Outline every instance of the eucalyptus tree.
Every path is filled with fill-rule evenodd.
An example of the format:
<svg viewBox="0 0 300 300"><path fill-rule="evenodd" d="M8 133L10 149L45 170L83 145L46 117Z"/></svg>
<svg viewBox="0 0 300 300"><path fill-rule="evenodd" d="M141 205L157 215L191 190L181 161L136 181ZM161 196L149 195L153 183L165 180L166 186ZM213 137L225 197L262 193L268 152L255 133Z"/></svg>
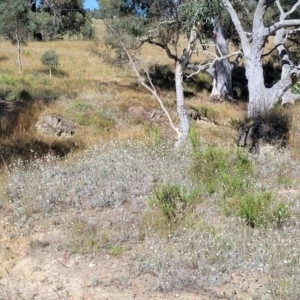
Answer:
<svg viewBox="0 0 300 300"><path fill-rule="evenodd" d="M219 12L221 8L221 2L217 0L200 0L196 1L176 0L134 0L130 1L114 0L100 0L100 7L103 15L102 16L110 34L109 44L112 48L117 49L118 56L123 59L128 58L141 82L145 83L134 59L136 50L141 48L143 44L147 43L153 46L163 49L169 59L173 61L174 65L177 111L180 123L179 129L175 126L171 125L176 131L178 135L178 145L187 139L189 132L189 122L185 106L183 80L185 70L190 67L198 70L208 68L201 65L201 67L191 64L191 58L199 46L201 46L201 32L207 24L211 24L212 20ZM182 35L187 37L186 46L183 52L179 42ZM150 82L148 88L153 94L157 93L148 75L147 77ZM218 59L211 61L204 66L212 67Z"/></svg>
<svg viewBox="0 0 300 300"><path fill-rule="evenodd" d="M0 33L12 42L11 43L17 47L17 54L18 68L20 73L22 73L21 48L22 45L26 45L28 41L28 35L33 29L32 16L31 7L31 3L27 0L9 0L11 1L4 0L0 0Z"/></svg>
<svg viewBox="0 0 300 300"><path fill-rule="evenodd" d="M54 38L58 35L63 35L67 33L70 37L71 36L82 33L86 38L92 38L94 34L94 29L88 12L84 9L83 4L83 0L40 0L37 6L37 18L39 22L38 30L43 31L46 36L50 39Z"/></svg>
<svg viewBox="0 0 300 300"><path fill-rule="evenodd" d="M263 0L253 1L253 14L251 30L246 30L242 23L242 21L237 12L237 7L242 1L230 0L221 0L225 8L228 12L234 25L239 37L245 60L246 76L248 80L249 99L248 112L248 117L254 117L264 114L268 114L274 105L283 97L286 101L292 101L294 97L291 95L290 90L294 80L300 74L300 66L294 63L286 46L288 38L300 32L300 19L294 16L299 13L300 5L300 0L286 0L282 1L278 0ZM270 86L266 86L265 82L263 64L263 58L268 54L273 53L277 51L281 66L281 72L279 80ZM270 52L266 51L268 38L274 36L274 47ZM286 99L287 95L293 98ZM272 12L277 11L275 15ZM273 18L269 17L273 14Z"/></svg>
<svg viewBox="0 0 300 300"><path fill-rule="evenodd" d="M57 68L59 65L59 58L57 54L54 50L49 50L45 52L44 52L40 59L41 63L49 68L49 73L50 79L52 76L52 70Z"/></svg>

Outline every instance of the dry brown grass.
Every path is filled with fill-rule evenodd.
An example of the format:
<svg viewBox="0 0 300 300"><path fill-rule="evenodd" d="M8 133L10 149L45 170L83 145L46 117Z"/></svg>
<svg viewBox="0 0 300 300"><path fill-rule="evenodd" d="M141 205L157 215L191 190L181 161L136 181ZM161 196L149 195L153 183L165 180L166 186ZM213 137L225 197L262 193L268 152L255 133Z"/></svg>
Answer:
<svg viewBox="0 0 300 300"><path fill-rule="evenodd" d="M76 137L86 145L91 145L99 142L117 138L123 140L129 138L145 139L145 128L159 123L163 131L163 136L170 136L168 124L164 116L158 120L149 120L146 116L152 109L161 109L155 100L137 81L134 75L129 68L120 69L104 63L99 57L91 55L89 51L92 42L75 40L66 40L64 41L40 42L31 42L21 50L24 69L22 76L18 72L16 61L15 47L5 40L1 44L0 89L0 96L15 99L24 91L28 93L30 99L34 100L36 105L34 110L30 109L20 117L14 133L18 137L27 138L26 132L34 139L36 131L33 127L29 128L32 120L36 120L40 113L44 114L59 113L78 124ZM208 126L204 123L200 125L200 135L212 144L227 143L234 143L236 133L231 124L236 121L244 119L247 104L243 103L235 104L210 102L208 88L210 77L200 74L198 78L202 79L201 89L195 89L195 85L186 84L186 89L192 93L192 97L187 97L187 104L197 108L220 126ZM168 58L163 50L149 45L144 45L141 52L143 58L141 67L151 65L169 65L173 71L173 62ZM53 49L59 54L60 67L51 80L48 75L48 71L40 62L41 55L48 49ZM171 112L172 117L178 123L175 101L175 90L167 90L162 87L159 91L166 106ZM297 132L297 107L295 107L293 127L291 131L291 147L298 148L299 138ZM106 30L102 20L95 20L96 32L100 40ZM140 109L142 114L135 116L130 115L129 111L136 108ZM181 38L179 48L184 50L186 43L186 38ZM111 124L107 125L108 119L103 118L102 112L112 118ZM206 54L199 52L198 60L202 59ZM105 51L104 45L100 43L100 51ZM82 103L80 110L75 107ZM1 122L10 123L2 119Z"/></svg>
<svg viewBox="0 0 300 300"><path fill-rule="evenodd" d="M290 146L293 150L293 151L297 158L300 154L299 148L300 150L300 106L298 102L296 102L296 104L292 107L290 109L291 115L292 113L292 125L290 131Z"/></svg>

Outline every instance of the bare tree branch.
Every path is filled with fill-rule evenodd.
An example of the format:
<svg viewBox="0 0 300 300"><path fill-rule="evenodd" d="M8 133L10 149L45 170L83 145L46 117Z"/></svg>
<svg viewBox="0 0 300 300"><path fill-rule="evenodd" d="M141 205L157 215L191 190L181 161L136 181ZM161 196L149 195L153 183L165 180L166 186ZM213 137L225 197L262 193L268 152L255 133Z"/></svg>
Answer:
<svg viewBox="0 0 300 300"><path fill-rule="evenodd" d="M280 46L285 44L284 43L284 42L286 41L279 43L274 46L270 51L264 54L262 54L262 57L265 57L269 55ZM286 37L287 39L287 36Z"/></svg>
<svg viewBox="0 0 300 300"><path fill-rule="evenodd" d="M216 62L221 61L225 59L227 59L233 56L242 54L242 51L238 51L225 55L219 57L217 56L210 62L205 62L198 64L198 69L194 72L188 76L186 77L189 78L195 75L204 70L212 68L216 63ZM188 65L188 67L191 66L191 67L194 65L190 64L192 65Z"/></svg>
<svg viewBox="0 0 300 300"><path fill-rule="evenodd" d="M288 30L288 34L290 35L291 34L299 33L300 29L300 28L296 28L298 29ZM288 39L291 39L292 40L289 36Z"/></svg>
<svg viewBox="0 0 300 300"><path fill-rule="evenodd" d="M293 19L291 20L286 20L280 21L269 27L264 29L264 35L265 37L269 36L273 34L280 29L284 28L300 26L300 19Z"/></svg>
<svg viewBox="0 0 300 300"><path fill-rule="evenodd" d="M148 33L154 32L158 33L156 34L159 35L159 31L160 27L161 27L166 24L173 24L177 21L173 20L171 21L164 21L159 23L157 27L148 31Z"/></svg>
<svg viewBox="0 0 300 300"><path fill-rule="evenodd" d="M179 58L175 55L171 53L171 51L168 46L161 43L159 43L150 39L144 41L147 42L150 44L156 45L156 46L160 47L166 51L167 56L171 59L175 60L176 62L178 59Z"/></svg>
<svg viewBox="0 0 300 300"><path fill-rule="evenodd" d="M297 9L300 4L300 0L298 0L298 2L294 4L292 8L291 7L290 11L286 12L285 14L285 18L289 16ZM278 0L277 0L278 2L280 1Z"/></svg>
<svg viewBox="0 0 300 300"><path fill-rule="evenodd" d="M242 47L244 50L244 52L247 56L251 50L250 51L250 46L249 41L247 35L244 30L238 16L236 12L232 6L229 0L222 0L225 7L229 14L230 14L232 22L233 22L236 29L241 39Z"/></svg>
<svg viewBox="0 0 300 300"><path fill-rule="evenodd" d="M180 131L175 125L169 113L165 107L152 82L148 72L146 71L147 76L150 84L150 86L146 83L144 79L139 72L133 59L131 54L128 51L124 43L123 42L110 25L110 24L106 23L107 28L108 27L110 31L118 41L127 56L131 66L141 84L154 96L160 105L162 109L166 115L169 122L171 128L177 133L178 139L180 139L180 135L181 135Z"/></svg>

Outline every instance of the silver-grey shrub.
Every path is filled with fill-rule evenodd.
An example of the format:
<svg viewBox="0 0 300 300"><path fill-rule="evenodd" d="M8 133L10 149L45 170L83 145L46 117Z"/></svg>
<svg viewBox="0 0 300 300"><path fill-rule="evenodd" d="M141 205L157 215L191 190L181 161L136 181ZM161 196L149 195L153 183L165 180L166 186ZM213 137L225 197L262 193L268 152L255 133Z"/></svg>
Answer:
<svg viewBox="0 0 300 300"><path fill-rule="evenodd" d="M126 200L149 196L154 185L167 181L173 184L178 184L187 190L192 190L192 185L188 173L191 162L190 155L186 151L176 152L171 147L165 146L156 149L150 148L142 142L136 141L119 142L115 141L106 144L94 146L88 149L82 154L70 155L64 159L48 156L26 164L19 161L15 162L7 171L9 180L8 191L15 212L21 217L30 205L33 212L37 211L46 213L68 207L85 208L101 207L110 205L117 206L122 204Z"/></svg>

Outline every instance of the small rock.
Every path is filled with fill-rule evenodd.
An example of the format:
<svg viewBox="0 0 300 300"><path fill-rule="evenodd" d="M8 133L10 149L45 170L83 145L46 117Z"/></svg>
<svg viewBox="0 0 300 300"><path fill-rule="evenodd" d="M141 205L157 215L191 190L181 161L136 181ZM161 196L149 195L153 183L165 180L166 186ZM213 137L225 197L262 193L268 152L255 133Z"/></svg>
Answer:
<svg viewBox="0 0 300 300"><path fill-rule="evenodd" d="M39 119L36 125L38 132L42 134L49 135L62 136L69 137L75 134L75 126L70 122L65 120L61 115L57 114L52 114L54 115L49 115L41 117Z"/></svg>

